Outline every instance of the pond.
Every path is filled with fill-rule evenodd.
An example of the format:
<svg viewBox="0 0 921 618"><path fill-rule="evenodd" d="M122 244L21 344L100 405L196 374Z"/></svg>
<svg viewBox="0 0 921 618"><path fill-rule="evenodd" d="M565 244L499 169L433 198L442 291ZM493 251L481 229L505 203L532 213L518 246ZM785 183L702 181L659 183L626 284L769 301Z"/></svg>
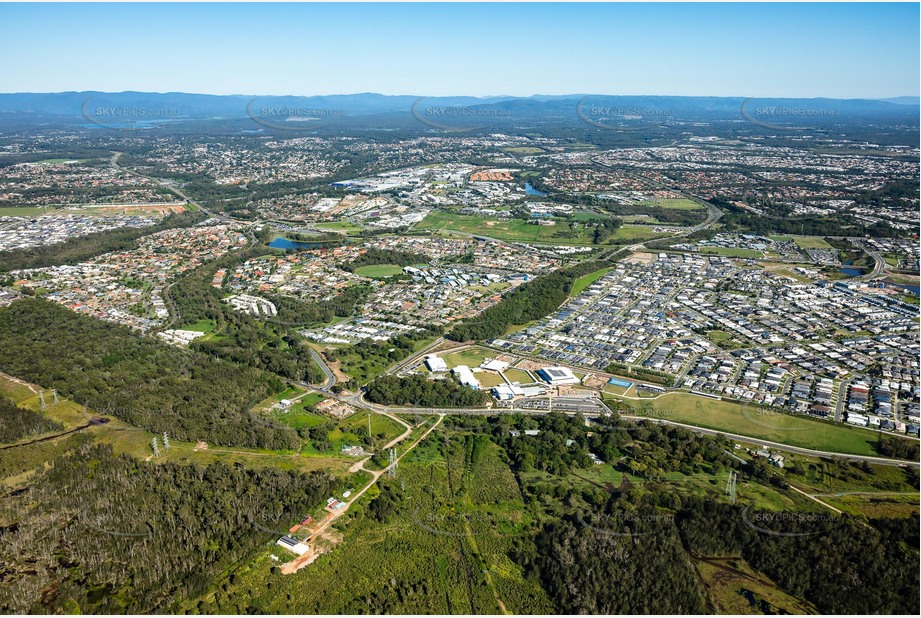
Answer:
<svg viewBox="0 0 921 618"><path fill-rule="evenodd" d="M849 262L845 262L839 270L842 273L849 277L859 277L864 275L867 271L864 269L857 267L851 266L852 262L848 261Z"/></svg>
<svg viewBox="0 0 921 618"><path fill-rule="evenodd" d="M271 241L267 246L278 249L291 249L308 250L317 249L327 245L323 244L325 243L294 241L283 237L277 237Z"/></svg>
<svg viewBox="0 0 921 618"><path fill-rule="evenodd" d="M528 195L538 196L541 197L546 197L547 193L535 189L529 182L525 182L525 190Z"/></svg>

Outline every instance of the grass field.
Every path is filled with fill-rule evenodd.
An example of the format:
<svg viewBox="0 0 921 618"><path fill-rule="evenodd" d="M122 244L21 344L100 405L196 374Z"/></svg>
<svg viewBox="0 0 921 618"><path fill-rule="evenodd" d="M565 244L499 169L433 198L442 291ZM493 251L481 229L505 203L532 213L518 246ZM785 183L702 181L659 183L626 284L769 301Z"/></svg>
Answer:
<svg viewBox="0 0 921 618"><path fill-rule="evenodd" d="M206 334L211 333L216 328L216 324L214 320L207 319L203 319L181 327L182 330L186 330L202 332Z"/></svg>
<svg viewBox="0 0 921 618"><path fill-rule="evenodd" d="M319 229L335 231L341 231L346 233L357 232L363 229L359 226L354 224L349 221L336 221L332 222L316 223L315 227Z"/></svg>
<svg viewBox="0 0 921 618"><path fill-rule="evenodd" d="M344 475L352 461L347 458L324 455L297 454L290 452L210 445L206 450L196 450L195 443L170 439L170 449L161 448L159 457L153 458L151 443L154 433L130 425L124 422L61 397L58 404L53 404L46 394L47 409L44 414L64 425L65 432L87 424L89 418L102 417L109 419L107 423L90 426L75 432L45 441L6 450L0 460L0 471L5 478L0 483L10 485L23 482L31 470L86 442L110 445L116 454L126 454L139 459L160 462L193 463L203 465L219 461L229 465L238 463L254 468L270 467L306 472L323 469L338 476ZM13 399L20 406L37 411L41 409L38 387L33 391L0 375L0 393Z"/></svg>
<svg viewBox="0 0 921 618"><path fill-rule="evenodd" d="M513 368L509 368L502 372L510 382L524 384L532 383L533 380L528 373L522 370Z"/></svg>
<svg viewBox="0 0 921 618"><path fill-rule="evenodd" d="M24 217L37 216L47 214L63 214L76 212L78 211L67 210L54 208L34 207L0 207L0 216L19 216Z"/></svg>
<svg viewBox="0 0 921 618"><path fill-rule="evenodd" d="M471 368L478 367L486 358L494 358L497 354L496 352L482 348L474 346L458 352L443 355L439 354L445 361L450 369L460 365L466 365Z"/></svg>
<svg viewBox="0 0 921 618"><path fill-rule="evenodd" d="M546 151L544 149L536 147L523 146L519 147L508 147L504 148L505 151L510 153L528 155L541 153Z"/></svg>
<svg viewBox="0 0 921 618"><path fill-rule="evenodd" d="M84 161L80 159L69 159L55 158L46 159L34 162L36 164L49 164L74 163L78 163Z"/></svg>
<svg viewBox="0 0 921 618"><path fill-rule="evenodd" d="M793 238L793 240L797 246L803 249L832 249L832 246L826 242L823 238L814 236L798 236Z"/></svg>
<svg viewBox="0 0 921 618"><path fill-rule="evenodd" d="M305 405L299 401L296 405L291 406L288 410L272 410L268 412L269 417L278 422L296 429L309 428L321 425L329 419L317 414L312 413L305 409Z"/></svg>
<svg viewBox="0 0 921 618"><path fill-rule="evenodd" d="M421 222L416 226L417 230L451 231L486 236L503 240L523 242L548 243L566 245L591 245L594 234L593 228L587 228L581 225L571 230L566 223L561 221L553 226L545 226L535 225L520 219L498 219L457 214L438 211L433 211ZM620 227L610 239L615 240L636 240L656 238L664 235L654 233L649 226L626 224Z"/></svg>
<svg viewBox="0 0 921 618"><path fill-rule="evenodd" d="M692 200L681 198L677 199L665 199L653 200L643 203L643 205L652 206L676 210L699 210L704 208L703 206Z"/></svg>
<svg viewBox="0 0 921 618"><path fill-rule="evenodd" d="M665 235L653 232L652 228L647 226L639 225L624 224L616 231L612 238L616 240L637 240L657 238Z"/></svg>
<svg viewBox="0 0 921 618"><path fill-rule="evenodd" d="M731 350L736 349L741 347L745 347L745 343L736 339L731 333L720 330L712 330L707 332L708 338L715 344L724 349Z"/></svg>
<svg viewBox="0 0 921 618"><path fill-rule="evenodd" d="M389 264L384 264L382 265L375 265L363 266L355 269L355 273L362 276L379 279L392 277L392 276L401 274L403 271L401 266Z"/></svg>
<svg viewBox="0 0 921 618"><path fill-rule="evenodd" d="M526 242L538 242L560 244L572 244L581 245L592 244L593 232L581 226L575 230L570 230L564 222L553 226L534 225L520 219L500 219L463 215L438 211L432 211L423 221L418 224L416 230L438 230L453 231L477 235L482 235L504 240Z"/></svg>
<svg viewBox="0 0 921 618"><path fill-rule="evenodd" d="M755 406L746 407L739 403L708 399L685 393L668 393L643 405L648 408L650 416L738 434L785 444L824 451L865 455L878 455L875 448L877 437L875 432L866 430L827 423L802 417L761 410ZM631 400L626 403L636 405Z"/></svg>
<svg viewBox="0 0 921 618"><path fill-rule="evenodd" d="M823 496L821 500L843 511L852 515L872 518L909 517L917 519L919 498L918 493L914 492L901 494L877 492L837 496Z"/></svg>
<svg viewBox="0 0 921 618"><path fill-rule="evenodd" d="M764 257L764 254L760 251L749 249L725 247L700 247L697 251L704 254L718 255L720 256L752 259L756 259Z"/></svg>
<svg viewBox="0 0 921 618"><path fill-rule="evenodd" d="M573 284L570 294L571 296L575 296L582 292L587 287L599 279L605 274L613 268L609 267L607 268L603 268L578 278Z"/></svg>

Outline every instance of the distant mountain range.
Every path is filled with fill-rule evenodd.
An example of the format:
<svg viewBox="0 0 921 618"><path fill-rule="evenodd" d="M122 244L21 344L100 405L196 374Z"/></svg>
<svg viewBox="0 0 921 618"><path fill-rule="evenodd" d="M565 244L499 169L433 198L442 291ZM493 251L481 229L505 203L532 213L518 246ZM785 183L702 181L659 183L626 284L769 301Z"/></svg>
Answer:
<svg viewBox="0 0 921 618"><path fill-rule="evenodd" d="M316 96L265 96L127 92L112 93L85 91L81 92L0 94L0 117L12 120L56 121L107 125L122 122L148 122L153 124L186 120L244 120L248 117L267 127L290 126L299 121L306 127L312 122L381 115L413 115L434 127L459 123L490 125L527 118L540 122L575 122L581 120L601 124L639 118L667 121L732 120L753 119L768 125L778 119L819 124L829 119L848 122L880 119L917 124L919 112L919 97L908 96L877 100L812 98L775 98L589 95L537 95L529 97L422 97L410 95L393 96L370 93Z"/></svg>

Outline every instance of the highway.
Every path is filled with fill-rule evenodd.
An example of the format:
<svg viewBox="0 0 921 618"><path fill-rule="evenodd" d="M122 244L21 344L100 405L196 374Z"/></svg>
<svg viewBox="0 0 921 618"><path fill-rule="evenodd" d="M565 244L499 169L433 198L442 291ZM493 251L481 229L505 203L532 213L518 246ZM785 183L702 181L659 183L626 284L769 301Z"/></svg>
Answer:
<svg viewBox="0 0 921 618"><path fill-rule="evenodd" d="M502 407L490 408L445 408L386 406L369 402L364 399L361 392L349 395L340 395L302 383L301 386L340 400L359 409L369 410L382 415L407 414L438 415L442 416L461 415L489 416L507 414L544 415L554 411L572 415L580 413L588 415L607 412L600 400L594 397L564 397L544 398L548 403L547 407L522 408L518 407L506 408ZM703 435L720 436L739 441L763 446L780 451L817 457L836 458L850 461L921 468L921 462L909 461L879 457L824 451L793 446L746 435L703 428L688 424L663 419L621 414L621 418L633 421L647 421L681 427Z"/></svg>
<svg viewBox="0 0 921 618"><path fill-rule="evenodd" d="M325 362L323 358L313 349L308 347L309 352L312 358L320 368L324 374L325 380L322 386L317 389L326 392L335 385L336 381L335 375Z"/></svg>
<svg viewBox="0 0 921 618"><path fill-rule="evenodd" d="M862 280L868 281L881 276L884 274L886 263L883 257L876 252L868 251L866 252L875 260L874 269L869 273L858 278Z"/></svg>

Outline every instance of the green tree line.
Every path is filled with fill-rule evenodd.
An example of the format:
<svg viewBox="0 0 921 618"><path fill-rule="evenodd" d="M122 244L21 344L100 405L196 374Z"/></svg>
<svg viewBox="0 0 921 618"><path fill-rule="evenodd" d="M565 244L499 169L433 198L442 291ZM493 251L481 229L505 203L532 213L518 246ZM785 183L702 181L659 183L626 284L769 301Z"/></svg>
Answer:
<svg viewBox="0 0 921 618"><path fill-rule="evenodd" d="M181 350L151 338L140 336L129 328L75 313L60 305L39 299L22 299L0 310L0 370L47 388L55 388L64 396L134 425L159 433L164 431L181 440L204 440L218 444L281 449L296 448L297 438L292 430L267 423L256 418L249 411L253 404L282 389L283 385L279 378L263 371L222 361L194 351Z"/></svg>
<svg viewBox="0 0 921 618"><path fill-rule="evenodd" d="M3 523L14 522L4 530L4 541L0 546L0 560L4 565L4 583L0 588L0 611L7 613L118 613L183 613L189 600L205 594L216 577L252 555L264 544L278 538L295 521L320 505L337 487L338 481L327 472L301 473L270 468L253 469L216 463L207 466L141 462L125 455L116 456L109 445L84 446L54 459L46 470L39 470L28 490L4 497L0 511Z"/></svg>

